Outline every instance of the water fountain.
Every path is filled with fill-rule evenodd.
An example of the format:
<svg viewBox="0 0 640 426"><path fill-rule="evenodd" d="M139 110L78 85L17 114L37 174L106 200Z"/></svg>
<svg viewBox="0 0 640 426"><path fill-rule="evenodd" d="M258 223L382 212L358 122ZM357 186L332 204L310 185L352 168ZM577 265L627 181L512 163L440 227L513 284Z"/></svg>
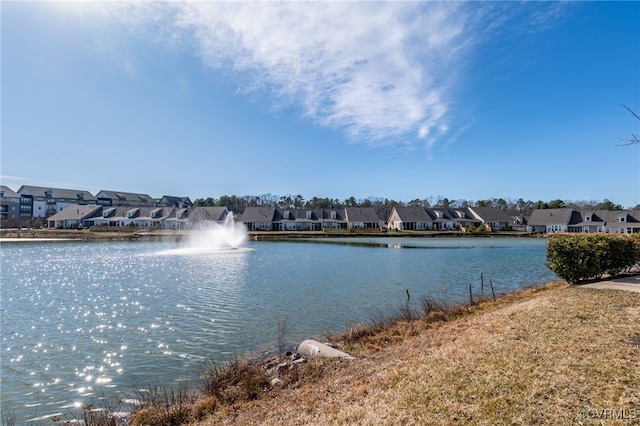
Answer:
<svg viewBox="0 0 640 426"><path fill-rule="evenodd" d="M187 241L187 246L194 249L198 249L206 251L225 249L238 249L247 239L248 235L244 224L235 221L233 213L229 213L224 222L220 224L213 222L202 229L196 230L192 232Z"/></svg>
<svg viewBox="0 0 640 426"><path fill-rule="evenodd" d="M229 213L223 223L212 222L189 231L189 233L182 248L161 252L164 254L203 254L233 252L249 250L242 245L248 240L248 234L245 226L240 222L236 222L233 213Z"/></svg>

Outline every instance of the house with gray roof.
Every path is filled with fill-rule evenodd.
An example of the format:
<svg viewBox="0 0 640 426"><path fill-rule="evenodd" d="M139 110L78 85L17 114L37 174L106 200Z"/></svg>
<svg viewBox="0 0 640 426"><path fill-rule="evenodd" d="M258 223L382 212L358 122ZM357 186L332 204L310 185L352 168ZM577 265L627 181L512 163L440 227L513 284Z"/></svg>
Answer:
<svg viewBox="0 0 640 426"><path fill-rule="evenodd" d="M91 205L75 205L69 206L58 213L51 216L47 219L48 227L56 229L72 229L88 227L90 225L86 221L100 214L102 206L93 204Z"/></svg>
<svg viewBox="0 0 640 426"><path fill-rule="evenodd" d="M575 226L575 232L594 232L617 233L635 233L640 232L640 211L614 211L599 210L595 211L581 212L582 221Z"/></svg>
<svg viewBox="0 0 640 426"><path fill-rule="evenodd" d="M188 218L189 218L190 210L189 208L184 207L182 208L176 208L174 211L174 215L164 220L161 225L162 229L185 229Z"/></svg>
<svg viewBox="0 0 640 426"><path fill-rule="evenodd" d="M605 217L605 232L616 233L636 233L640 232L640 210L632 210L628 211L607 211L604 213L596 212Z"/></svg>
<svg viewBox="0 0 640 426"><path fill-rule="evenodd" d="M447 231L464 229L473 225L477 225L481 222L470 212L468 208L427 208L426 211L433 219L433 230Z"/></svg>
<svg viewBox="0 0 640 426"><path fill-rule="evenodd" d="M175 207L152 207L150 208L142 208L138 209L138 216L133 219L132 224L133 226L149 228L157 228L162 227L163 220L167 219L173 215L175 211Z"/></svg>
<svg viewBox="0 0 640 426"><path fill-rule="evenodd" d="M194 205L193 204L189 197L170 196L165 195L155 202L157 207L174 207L178 208L191 207Z"/></svg>
<svg viewBox="0 0 640 426"><path fill-rule="evenodd" d="M345 216L345 211L342 209L322 209L321 230L327 229L332 230L347 229L347 219Z"/></svg>
<svg viewBox="0 0 640 426"><path fill-rule="evenodd" d="M376 229L382 226L381 222L377 215L376 210L372 207L346 207L344 210L347 223L347 228L352 229Z"/></svg>
<svg viewBox="0 0 640 426"><path fill-rule="evenodd" d="M296 230L305 231L320 231L322 228L322 219L324 218L323 209L294 209L293 212L295 223Z"/></svg>
<svg viewBox="0 0 640 426"><path fill-rule="evenodd" d="M588 211L582 212L578 211L574 213L574 218L567 228L568 232L589 233L599 233L605 231L605 220L603 216L594 211Z"/></svg>
<svg viewBox="0 0 640 426"><path fill-rule="evenodd" d="M275 231L293 231L297 230L295 209L279 209L275 208L274 215L271 229Z"/></svg>
<svg viewBox="0 0 640 426"><path fill-rule="evenodd" d="M344 211L324 209L308 209L300 208L298 209L276 209L274 216L273 230L286 231L321 231L326 228L331 229L345 229L347 225Z"/></svg>
<svg viewBox="0 0 640 426"><path fill-rule="evenodd" d="M528 228L530 232L548 233L569 232L569 228L575 229L574 227L583 221L580 212L569 208L560 208L558 209L537 209L533 211L528 223Z"/></svg>
<svg viewBox="0 0 640 426"><path fill-rule="evenodd" d="M270 207L247 207L240 218L249 231L320 231L326 229L374 229L380 227L380 221L373 208L364 208L359 207L339 209L282 209Z"/></svg>
<svg viewBox="0 0 640 426"><path fill-rule="evenodd" d="M433 229L433 219L424 207L412 206L413 207L395 206L392 210L387 221L387 226L391 229L399 231L424 231Z"/></svg>
<svg viewBox="0 0 640 426"><path fill-rule="evenodd" d="M59 212L72 205L78 205L97 204L97 199L89 192L82 190L68 189L23 185L17 192L20 196L20 217L47 218Z"/></svg>
<svg viewBox="0 0 640 426"><path fill-rule="evenodd" d="M596 210L598 211L579 211L568 208L560 209L538 209L534 210L528 222L528 229L530 232L553 233L563 232L578 233L623 233L628 234L640 232L640 211L636 210L618 211Z"/></svg>
<svg viewBox="0 0 640 426"><path fill-rule="evenodd" d="M246 207L239 220L244 223L248 231L269 231L274 230L274 222L276 214L276 208L272 207Z"/></svg>
<svg viewBox="0 0 640 426"><path fill-rule="evenodd" d="M224 224L229 216L230 212L226 207L214 207L196 206L189 209L189 213L184 222L184 229L203 229L208 227L215 223L220 225Z"/></svg>
<svg viewBox="0 0 640 426"><path fill-rule="evenodd" d="M155 208L149 207L144 207L124 206L112 207L102 206L103 208L100 214L90 219L87 219L87 222L91 222L92 226L120 227L131 226L147 226L146 218L150 217L150 212Z"/></svg>
<svg viewBox="0 0 640 426"><path fill-rule="evenodd" d="M490 230L494 230L499 231L512 229L514 219L500 208L488 206L486 207L468 207L468 209L481 223L485 227Z"/></svg>
<svg viewBox="0 0 640 426"><path fill-rule="evenodd" d="M116 217L116 213L117 207L109 207L101 206L103 207L98 213L91 218L90 222L90 226L117 226L116 221L111 219Z"/></svg>

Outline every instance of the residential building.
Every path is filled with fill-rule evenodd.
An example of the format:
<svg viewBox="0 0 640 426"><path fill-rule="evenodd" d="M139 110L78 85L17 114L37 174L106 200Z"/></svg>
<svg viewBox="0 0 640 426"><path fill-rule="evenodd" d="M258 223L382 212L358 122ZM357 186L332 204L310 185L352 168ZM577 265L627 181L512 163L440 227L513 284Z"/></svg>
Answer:
<svg viewBox="0 0 640 426"><path fill-rule="evenodd" d="M433 219L433 230L448 231L464 229L468 228L473 225L477 225L480 223L470 212L467 208L460 208L456 209L448 208L428 208L427 211Z"/></svg>
<svg viewBox="0 0 640 426"><path fill-rule="evenodd" d="M374 207L345 207L345 216L347 223L347 228L352 229L376 229L381 228L383 224L378 217Z"/></svg>
<svg viewBox="0 0 640 426"><path fill-rule="evenodd" d="M562 233L566 232L577 233L591 233L595 232L612 233L623 233L627 234L640 232L640 211L636 210L618 211L605 211L603 210L582 212L568 208L560 209L540 209L534 210L528 221L527 227L530 232L551 233Z"/></svg>
<svg viewBox="0 0 640 426"><path fill-rule="evenodd" d="M2 226L17 226L20 215L20 203L21 195L6 186L2 185L0 187L0 221L2 221Z"/></svg>
<svg viewBox="0 0 640 426"><path fill-rule="evenodd" d="M90 205L74 205L66 208L60 212L49 217L47 221L49 228L58 229L72 229L83 228L88 225L84 221L91 218L101 211L102 206L92 204Z"/></svg>
<svg viewBox="0 0 640 426"><path fill-rule="evenodd" d="M165 195L155 202L156 207L174 207L179 208L192 207L193 204L189 197L185 197L169 196Z"/></svg>
<svg viewBox="0 0 640 426"><path fill-rule="evenodd" d="M113 207L97 205L82 206L75 205L67 208L48 219L49 226L56 228L86 228L95 226L100 227L128 227L151 228L180 229L199 229L207 227L211 223L224 224L230 213L226 207L196 207L177 209L173 207L151 207L121 206Z"/></svg>
<svg viewBox="0 0 640 426"><path fill-rule="evenodd" d="M118 191L102 190L96 194L97 204L104 206L121 206L154 207L156 206L156 202L153 198L146 194L141 194L124 192Z"/></svg>
<svg viewBox="0 0 640 426"><path fill-rule="evenodd" d="M20 195L20 218L47 218L59 212L72 205L89 205L97 203L96 197L86 191L80 190L55 188L24 185L16 192Z"/></svg>
<svg viewBox="0 0 640 426"><path fill-rule="evenodd" d="M184 220L184 229L201 229L209 227L213 223L224 224L230 214L229 210L225 207L210 207L199 206L195 207L188 208L189 214Z"/></svg>
<svg viewBox="0 0 640 426"><path fill-rule="evenodd" d="M493 231L493 230L498 231L508 230L512 229L514 222L514 218L498 207L493 207L490 206L486 207L468 207L468 209L481 223L486 229Z"/></svg>
<svg viewBox="0 0 640 426"><path fill-rule="evenodd" d="M248 231L271 231L280 230L277 225L274 225L274 221L276 216L276 208L270 207L246 207L240 218L240 219L244 224ZM280 223L281 219L279 219Z"/></svg>
<svg viewBox="0 0 640 426"><path fill-rule="evenodd" d="M387 221L388 228L399 231L424 231L433 229L434 223L432 216L427 211L424 207L420 207L416 206L412 207L395 206L392 210Z"/></svg>
<svg viewBox="0 0 640 426"><path fill-rule="evenodd" d="M163 221L171 217L175 213L175 208L171 207L146 207L144 208L138 208L138 216L132 221L132 225L137 227L152 228L161 228Z"/></svg>
<svg viewBox="0 0 640 426"><path fill-rule="evenodd" d="M557 209L537 209L533 211L529 221L528 227L531 232L550 233L569 232L569 226L575 225L581 222L581 216L579 212L569 208L561 208Z"/></svg>
<svg viewBox="0 0 640 426"><path fill-rule="evenodd" d="M249 231L320 231L326 229L379 229L382 225L374 209L367 207L349 207L341 209L281 209L270 207L247 207L240 218Z"/></svg>

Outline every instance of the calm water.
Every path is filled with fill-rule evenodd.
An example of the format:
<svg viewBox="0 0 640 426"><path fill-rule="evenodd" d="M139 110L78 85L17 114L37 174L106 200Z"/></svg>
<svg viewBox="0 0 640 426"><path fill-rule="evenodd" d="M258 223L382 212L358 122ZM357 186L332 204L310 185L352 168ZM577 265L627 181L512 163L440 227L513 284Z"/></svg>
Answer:
<svg viewBox="0 0 640 426"><path fill-rule="evenodd" d="M204 363L237 354L254 354L277 345L278 321L288 320L287 340L293 343L328 332L339 332L382 311L397 308L406 301L406 288L416 303L425 295L449 301L467 300L470 281L480 291L480 275L483 271L487 291L490 278L499 292L550 281L556 278L545 266L545 241L541 239L459 238L442 239L358 238L312 242L252 242L237 250L191 250L177 243L141 242L57 242L1 243L1 407L23 419L43 418L65 412L102 395L122 398L134 383L167 384L197 379Z"/></svg>

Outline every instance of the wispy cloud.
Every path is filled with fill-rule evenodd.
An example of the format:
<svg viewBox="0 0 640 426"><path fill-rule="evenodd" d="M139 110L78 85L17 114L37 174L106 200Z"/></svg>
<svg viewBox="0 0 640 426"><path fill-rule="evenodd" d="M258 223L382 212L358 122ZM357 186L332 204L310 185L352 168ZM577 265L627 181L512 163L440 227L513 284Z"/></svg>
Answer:
<svg viewBox="0 0 640 426"><path fill-rule="evenodd" d="M165 3L149 2L117 6L117 12L132 24L142 24L163 42L192 49L207 66L228 72L228 77L237 79L242 93L269 93L274 106L283 105L296 107L304 115L320 125L343 130L353 141L363 141L374 145L421 142L429 147L449 130L450 124L450 102L466 53L476 43L482 15L476 6L460 2L174 2Z"/></svg>
<svg viewBox="0 0 640 426"><path fill-rule="evenodd" d="M21 176L4 175L0 175L0 185L5 185L16 191L23 185L27 185L57 188L83 188L90 191L97 192L103 188L91 187L87 188L85 184L80 183L58 182Z"/></svg>

